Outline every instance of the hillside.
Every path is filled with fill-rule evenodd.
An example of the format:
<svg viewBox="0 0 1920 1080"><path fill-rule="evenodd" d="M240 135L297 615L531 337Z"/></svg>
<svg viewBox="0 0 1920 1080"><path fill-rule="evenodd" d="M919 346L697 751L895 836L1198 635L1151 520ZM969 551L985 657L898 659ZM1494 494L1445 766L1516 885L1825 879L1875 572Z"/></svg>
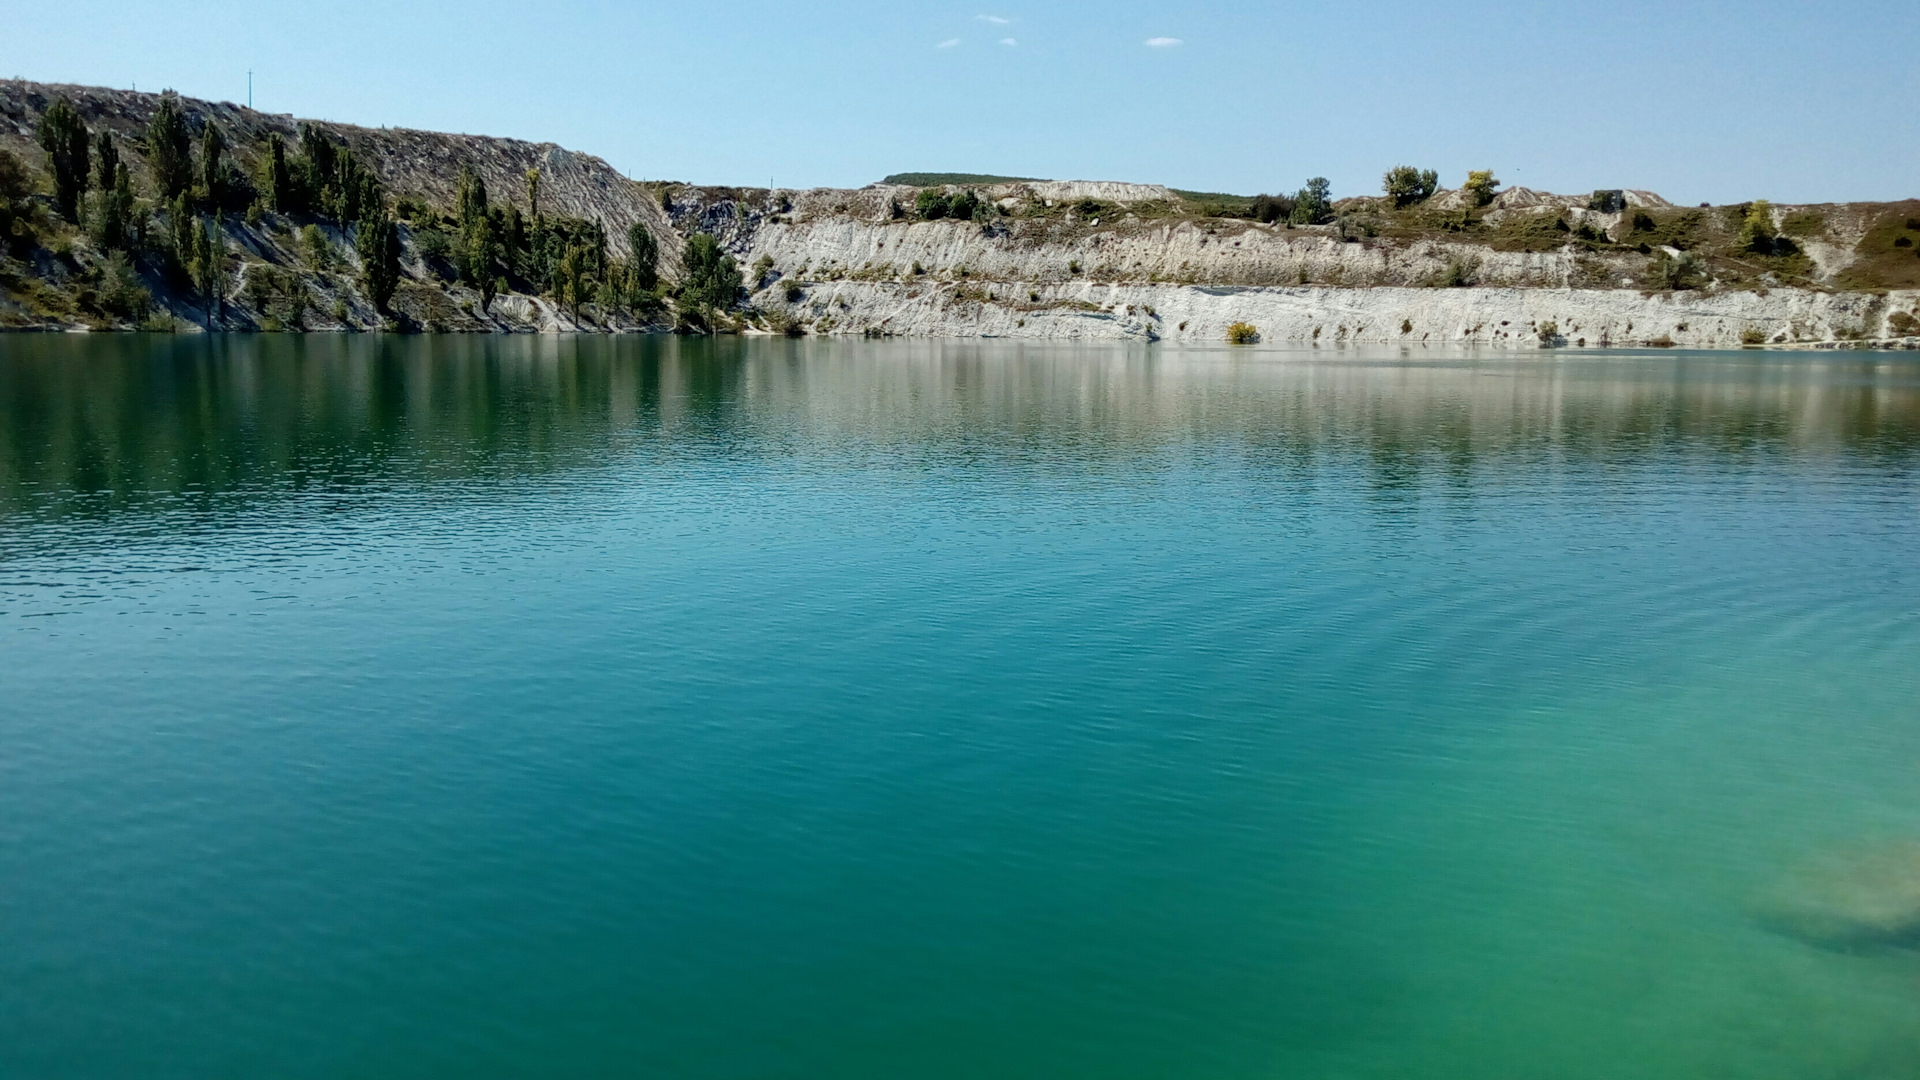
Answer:
<svg viewBox="0 0 1920 1080"><path fill-rule="evenodd" d="M658 329L1221 341L1230 322L1251 323L1266 342L1730 345L1920 344L1920 203L1678 207L1650 192L1627 190L1566 196L1515 188L1494 193L1439 189L1402 205L1374 196L1334 199L1302 211L1292 199L1189 192L1146 184L917 175L860 189L770 190L631 181L590 155L518 140L300 121L227 104L177 100L195 148L215 129L227 148L215 198L197 181L185 202L163 198L149 143L160 94L0 81L0 146L26 165L28 184L0 273L0 325L22 328L589 330ZM119 247L103 242L87 195L77 223L62 222L37 127L62 95L96 141L105 133L127 168L136 229ZM331 146L372 179L397 241L399 282L384 310L370 293L360 234L315 163ZM277 137L313 193L273 196L269 144ZM185 214L219 237L197 263L180 255ZM657 243L659 284L638 270L628 236ZM720 248L691 272L680 255L695 233L712 235ZM462 170L487 194L478 211L463 201ZM747 269L741 290L713 284L738 267Z"/></svg>

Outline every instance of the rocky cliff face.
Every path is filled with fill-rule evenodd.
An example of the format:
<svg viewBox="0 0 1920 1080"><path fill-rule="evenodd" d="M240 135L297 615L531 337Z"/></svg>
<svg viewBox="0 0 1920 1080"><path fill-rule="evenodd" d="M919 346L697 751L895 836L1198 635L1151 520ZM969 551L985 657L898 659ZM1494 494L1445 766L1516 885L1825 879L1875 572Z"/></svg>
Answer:
<svg viewBox="0 0 1920 1080"><path fill-rule="evenodd" d="M646 185L630 181L601 159L553 145L513 139L390 128L367 128L326 121L310 121L348 148L373 169L394 196L416 196L434 205L451 205L459 166L472 164L495 200L527 206L526 173L537 167L541 172L540 199L550 212L602 221L617 252L624 254L626 227L637 221L659 231L668 228L667 217ZM56 96L67 96L93 131L108 130L136 148L159 101L159 94L0 79L0 145L36 165L43 158L34 135L41 114ZM278 134L291 145L297 138L300 121L288 115L263 113L233 104L180 98L190 126L197 131L209 120L218 123L240 167L251 174L269 134ZM137 151L122 155L135 175L136 189L149 186L146 159Z"/></svg>
<svg viewBox="0 0 1920 1080"><path fill-rule="evenodd" d="M740 329L790 332L1220 341L1229 323L1251 323L1265 342L1550 345L1808 345L1872 342L1920 346L1920 203L1761 208L1767 241L1751 243L1753 208L1677 208L1650 192L1626 191L1610 201L1511 188L1482 208L1455 190L1402 209L1378 199L1343 199L1331 224L1300 226L1209 216L1178 193L1157 185L1073 181L1001 183L974 189L984 207L969 220L920 220L914 187L795 191L631 182L596 157L518 140L320 123L378 176L390 195L448 207L460 167L473 166L496 201L529 210L525 176L537 167L544 210L601 223L615 255L626 255L626 227L639 222L660 240L663 274L672 281L686 237L710 232L751 273ZM320 223L337 264L318 268L294 240L289 221L226 221L236 265L228 293L236 328L263 324L261 280L299 274L313 300L308 328L363 328L379 322L362 293L349 237ZM394 303L421 325L470 330L644 329L616 314L515 292L482 309L474 291L445 281L404 230L406 279ZM54 95L67 95L93 130L109 130L135 149L158 102L157 94L0 81L0 145L38 167L34 127ZM38 250L0 276L0 321L29 326L113 325L49 298L84 286L91 256L83 236L64 251ZM243 169L254 170L268 134L295 140L297 121L228 104L183 100L190 124L218 123ZM149 279L159 302L190 320L189 306ZM142 187L147 169L138 150L124 154Z"/></svg>

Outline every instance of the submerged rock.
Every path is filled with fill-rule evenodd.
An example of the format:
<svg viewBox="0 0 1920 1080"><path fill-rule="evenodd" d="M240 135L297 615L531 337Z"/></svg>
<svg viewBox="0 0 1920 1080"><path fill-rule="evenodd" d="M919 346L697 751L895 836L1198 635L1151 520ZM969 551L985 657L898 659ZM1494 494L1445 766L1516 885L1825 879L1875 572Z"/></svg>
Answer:
<svg viewBox="0 0 1920 1080"><path fill-rule="evenodd" d="M1920 843L1911 843L1829 858L1801 870L1762 897L1755 907L1756 918L1766 927L1824 949L1849 953L1870 953L1898 949L1920 949Z"/></svg>

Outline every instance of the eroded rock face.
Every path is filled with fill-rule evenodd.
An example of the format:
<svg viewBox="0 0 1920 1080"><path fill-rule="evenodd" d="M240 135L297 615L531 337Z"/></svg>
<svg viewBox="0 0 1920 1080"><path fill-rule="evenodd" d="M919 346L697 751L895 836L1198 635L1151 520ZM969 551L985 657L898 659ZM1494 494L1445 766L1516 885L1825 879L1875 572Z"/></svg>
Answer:
<svg viewBox="0 0 1920 1080"><path fill-rule="evenodd" d="M1756 902L1754 914L1763 925L1820 948L1855 954L1920 948L1920 840L1866 851L1837 854L1798 870Z"/></svg>

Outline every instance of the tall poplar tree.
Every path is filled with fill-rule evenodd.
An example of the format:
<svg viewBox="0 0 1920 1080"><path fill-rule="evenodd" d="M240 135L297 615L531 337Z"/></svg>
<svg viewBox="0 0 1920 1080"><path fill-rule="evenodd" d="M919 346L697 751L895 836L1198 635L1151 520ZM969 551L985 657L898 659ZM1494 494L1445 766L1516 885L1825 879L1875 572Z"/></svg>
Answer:
<svg viewBox="0 0 1920 1080"><path fill-rule="evenodd" d="M89 132L74 106L64 95L54 101L43 114L39 124L38 141L46 155L48 170L54 182L56 203L61 215L70 222L78 223L82 197L89 182Z"/></svg>
<svg viewBox="0 0 1920 1080"><path fill-rule="evenodd" d="M629 263L632 289L639 291L651 291L658 287L658 244L651 232L641 223L636 222L629 227L628 236L630 251Z"/></svg>
<svg viewBox="0 0 1920 1080"><path fill-rule="evenodd" d="M145 151L158 196L164 200L171 200L191 188L193 177L190 134L185 116L180 108L177 95L170 90L163 93L160 102L147 126Z"/></svg>
<svg viewBox="0 0 1920 1080"><path fill-rule="evenodd" d="M103 130L96 135L94 143L94 186L98 193L91 216L91 226L94 237L104 249L123 250L131 246L130 232L133 202L129 170L121 159L111 132Z"/></svg>
<svg viewBox="0 0 1920 1080"><path fill-rule="evenodd" d="M377 310L385 315L400 278L400 244L396 226L382 209L360 219L355 240L356 251L360 259L365 287Z"/></svg>
<svg viewBox="0 0 1920 1080"><path fill-rule="evenodd" d="M269 208L277 212L286 212L294 209L293 178L287 161L285 143L277 132L269 135L267 152L261 186L267 197Z"/></svg>
<svg viewBox="0 0 1920 1080"><path fill-rule="evenodd" d="M460 277L467 284L483 291L483 310L490 304L495 278L495 266L499 257L499 245L489 210L487 192L483 181L470 163L462 166L456 180L455 211L459 232L455 258Z"/></svg>
<svg viewBox="0 0 1920 1080"><path fill-rule="evenodd" d="M200 160L198 166L199 179L207 204L217 210L223 203L226 185L225 162L225 144L219 128L210 119L205 125L202 133Z"/></svg>

